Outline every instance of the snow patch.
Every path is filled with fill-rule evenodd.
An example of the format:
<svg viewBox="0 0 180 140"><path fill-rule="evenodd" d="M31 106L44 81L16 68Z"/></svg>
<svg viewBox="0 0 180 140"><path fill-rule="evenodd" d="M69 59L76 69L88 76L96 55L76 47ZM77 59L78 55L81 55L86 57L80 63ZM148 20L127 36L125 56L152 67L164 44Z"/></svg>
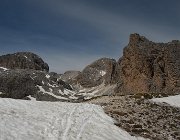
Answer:
<svg viewBox="0 0 180 140"><path fill-rule="evenodd" d="M49 82L47 85L51 87L57 87L59 86L55 84L51 85Z"/></svg>
<svg viewBox="0 0 180 140"><path fill-rule="evenodd" d="M177 95L173 96L166 97L160 98L156 98L150 100L157 103L166 103L172 106L179 107L180 107L180 95Z"/></svg>
<svg viewBox="0 0 180 140"><path fill-rule="evenodd" d="M35 98L30 95L26 97L28 97L31 101L36 101L36 98Z"/></svg>
<svg viewBox="0 0 180 140"><path fill-rule="evenodd" d="M0 98L0 139L5 140L5 139L10 140L22 140L26 139L28 140L32 139L37 140L82 140L144 140L143 138L135 137L130 135L130 134L114 125L113 119L104 113L103 109L99 106L90 104L79 103L79 104L72 103L52 102L29 101Z"/></svg>
<svg viewBox="0 0 180 140"><path fill-rule="evenodd" d="M46 74L46 78L49 79L50 77L50 75Z"/></svg>
<svg viewBox="0 0 180 140"><path fill-rule="evenodd" d="M50 92L46 91L45 90L42 86L37 85L38 89L39 87L40 92L42 92L50 95L58 99L67 100L67 98L59 96L56 95L52 93L52 89L50 88L49 87Z"/></svg>
<svg viewBox="0 0 180 140"><path fill-rule="evenodd" d="M81 95L84 96L84 99L89 99L100 96L105 95L111 95L112 93L112 92L116 86L117 85L106 85L106 87L104 83L103 83L100 85L95 87L89 88L83 88L80 90L79 91L77 94L77 95Z"/></svg>
<svg viewBox="0 0 180 140"><path fill-rule="evenodd" d="M100 75L103 76L106 74L106 71L102 71L104 70L100 71Z"/></svg>
<svg viewBox="0 0 180 140"><path fill-rule="evenodd" d="M4 67L0 67L0 69L3 69L3 71L7 71L8 69Z"/></svg>

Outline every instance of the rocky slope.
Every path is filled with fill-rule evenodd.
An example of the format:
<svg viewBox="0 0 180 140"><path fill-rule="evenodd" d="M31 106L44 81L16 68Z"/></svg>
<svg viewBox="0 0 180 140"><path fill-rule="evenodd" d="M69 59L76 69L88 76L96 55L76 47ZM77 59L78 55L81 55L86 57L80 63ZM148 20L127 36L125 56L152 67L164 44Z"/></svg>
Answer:
<svg viewBox="0 0 180 140"><path fill-rule="evenodd" d="M97 60L83 69L83 70L76 78L77 81L81 86L86 87L94 87L99 85L103 83L104 82L106 84L110 84L112 79L112 75L114 72L115 67L116 63L117 62L113 59L106 58L102 58L98 60Z"/></svg>
<svg viewBox="0 0 180 140"><path fill-rule="evenodd" d="M140 136L151 139L152 140L179 140L180 138L180 130L179 132L180 124L180 108L168 105L169 104L157 104L145 98L138 98L134 96L130 95L127 95L123 96L106 96L90 100L88 103L92 103L94 104L101 105L104 109L107 114L112 117L116 120L116 125L130 133L131 135Z"/></svg>
<svg viewBox="0 0 180 140"><path fill-rule="evenodd" d="M72 99L76 99L71 92L72 88L70 85L59 79L58 80L58 75L57 75L53 73L48 73L43 71L31 70L25 70L21 69L11 70L5 69L7 70L0 70L0 97L6 98L23 99L32 99L42 101L68 101Z"/></svg>
<svg viewBox="0 0 180 140"><path fill-rule="evenodd" d="M128 46L124 48L123 56L119 60L116 66L115 80L118 84L118 89L117 87L116 92L129 94L130 93L166 93L171 94L175 93L180 92L180 41L174 41L167 43L155 43L137 34L130 35L130 40Z"/></svg>
<svg viewBox="0 0 180 140"><path fill-rule="evenodd" d="M3 67L11 69L32 69L36 70L47 71L47 72L49 71L49 67L47 63L46 63L37 55L30 52L18 52L18 53L3 55L4 56L0 56L0 67Z"/></svg>

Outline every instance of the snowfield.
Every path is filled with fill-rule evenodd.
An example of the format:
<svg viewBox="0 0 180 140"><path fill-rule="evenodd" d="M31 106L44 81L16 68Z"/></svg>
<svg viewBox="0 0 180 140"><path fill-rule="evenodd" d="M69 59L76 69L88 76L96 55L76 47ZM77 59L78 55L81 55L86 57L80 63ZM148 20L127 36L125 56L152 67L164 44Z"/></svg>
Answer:
<svg viewBox="0 0 180 140"><path fill-rule="evenodd" d="M166 103L172 106L179 107L180 107L180 95L177 95L173 96L166 97L160 98L156 98L150 100L157 103Z"/></svg>
<svg viewBox="0 0 180 140"><path fill-rule="evenodd" d="M79 103L79 104L56 102L47 102L31 101L19 100L0 98L0 139L3 140L143 140L143 138L139 138L129 135L126 131L122 130L115 126L112 118L106 115L101 107L96 105L90 104L85 104Z"/></svg>

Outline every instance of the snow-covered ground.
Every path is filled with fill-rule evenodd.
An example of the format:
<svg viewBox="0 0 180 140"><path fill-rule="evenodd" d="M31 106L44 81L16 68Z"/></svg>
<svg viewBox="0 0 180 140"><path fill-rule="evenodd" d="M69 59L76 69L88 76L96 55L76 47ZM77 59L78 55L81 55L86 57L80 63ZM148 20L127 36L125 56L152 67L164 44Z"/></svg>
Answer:
<svg viewBox="0 0 180 140"><path fill-rule="evenodd" d="M173 96L166 97L160 98L156 98L150 100L157 103L166 103L172 106L179 107L180 107L180 95L177 95Z"/></svg>
<svg viewBox="0 0 180 140"><path fill-rule="evenodd" d="M3 140L81 140L79 139L86 140L139 140L144 138L139 138L131 136L125 131L120 129L113 124L113 119L106 115L101 107L96 105L79 103L79 104L68 103L54 102L45 102L31 101L19 100L0 98L0 139Z"/></svg>

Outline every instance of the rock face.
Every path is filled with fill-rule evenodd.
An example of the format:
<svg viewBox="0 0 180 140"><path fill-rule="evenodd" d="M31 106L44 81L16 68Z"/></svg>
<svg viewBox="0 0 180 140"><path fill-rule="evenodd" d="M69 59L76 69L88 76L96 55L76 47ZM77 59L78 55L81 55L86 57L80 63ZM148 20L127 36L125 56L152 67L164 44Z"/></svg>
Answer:
<svg viewBox="0 0 180 140"><path fill-rule="evenodd" d="M3 55L4 56L0 56L0 65L1 67L5 67L11 69L32 69L36 70L47 71L47 72L49 71L49 67L48 64L43 61L38 55L28 52L18 52L18 53Z"/></svg>
<svg viewBox="0 0 180 140"><path fill-rule="evenodd" d="M110 84L112 80L112 76L114 72L116 64L116 61L113 59L106 58L102 58L98 60L89 65L76 77L77 83L79 83L82 87L86 87L86 88L90 87L94 87L99 85L103 83L104 81L104 84Z"/></svg>
<svg viewBox="0 0 180 140"><path fill-rule="evenodd" d="M137 34L131 34L130 37L130 41L127 47L124 48L123 57L119 59L119 60L116 66L116 71L114 77L114 81L118 82L118 87L115 92L124 93L139 93L143 92L143 93L147 92L164 93L175 93L180 91L180 41L174 41L167 43L155 43L150 41L144 37Z"/></svg>
<svg viewBox="0 0 180 140"><path fill-rule="evenodd" d="M10 54L2 56L0 56L0 97L4 98L25 99L29 100L29 99L33 100L46 101L69 101L73 100L74 101L78 100L78 97L75 97L71 85L61 80L60 79L60 75L54 72L48 72L49 68L47 64L38 56L35 54L27 52L19 52L21 53Z"/></svg>
<svg viewBox="0 0 180 140"><path fill-rule="evenodd" d="M81 72L79 71L66 71L65 73L61 75L61 79L66 82L70 82L70 83L74 81L76 78Z"/></svg>
<svg viewBox="0 0 180 140"><path fill-rule="evenodd" d="M33 98L37 100L48 101L62 101L69 100L69 96L63 96L64 92L67 94L68 91L72 90L71 86L63 81L58 79L59 77L53 73L49 73L41 71L33 70L25 70L21 69L13 70L7 70L1 69L0 72L0 97L6 98L23 99L28 99Z"/></svg>

